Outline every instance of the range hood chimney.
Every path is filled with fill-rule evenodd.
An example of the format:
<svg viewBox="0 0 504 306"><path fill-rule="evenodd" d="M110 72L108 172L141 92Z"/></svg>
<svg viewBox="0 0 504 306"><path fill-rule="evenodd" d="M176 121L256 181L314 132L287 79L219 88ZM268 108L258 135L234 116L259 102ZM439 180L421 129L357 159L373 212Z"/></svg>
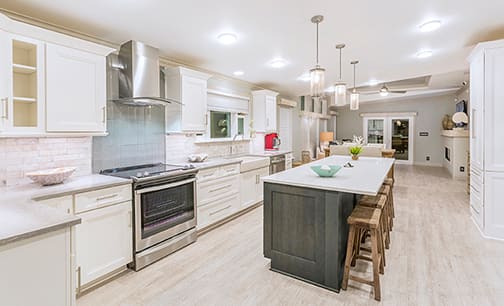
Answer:
<svg viewBox="0 0 504 306"><path fill-rule="evenodd" d="M120 71L119 78L119 99L112 100L115 102L135 106L143 106L160 105L165 106L171 103L176 103L181 104L180 102L172 99L164 98L164 92L162 95L160 84L161 73L159 62L159 51L155 48L137 41L132 40L121 45L119 52Z"/></svg>

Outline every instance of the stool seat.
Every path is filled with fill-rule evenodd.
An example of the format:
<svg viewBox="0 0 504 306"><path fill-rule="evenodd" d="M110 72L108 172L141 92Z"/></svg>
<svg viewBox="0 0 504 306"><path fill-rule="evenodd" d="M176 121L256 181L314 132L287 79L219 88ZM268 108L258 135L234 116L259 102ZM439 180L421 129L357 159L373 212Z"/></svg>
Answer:
<svg viewBox="0 0 504 306"><path fill-rule="evenodd" d="M352 213L348 218L347 221L349 225L355 225L367 229L377 229L380 223L381 212L379 209L375 209L358 205L354 209Z"/></svg>
<svg viewBox="0 0 504 306"><path fill-rule="evenodd" d="M384 180L384 184L389 186L393 186L394 184L394 179L392 178L387 178Z"/></svg>
<svg viewBox="0 0 504 306"><path fill-rule="evenodd" d="M387 200L386 193L382 194L381 193L375 196L367 196L369 195L364 196L360 199L359 204L370 207L374 207L382 209L385 207Z"/></svg>

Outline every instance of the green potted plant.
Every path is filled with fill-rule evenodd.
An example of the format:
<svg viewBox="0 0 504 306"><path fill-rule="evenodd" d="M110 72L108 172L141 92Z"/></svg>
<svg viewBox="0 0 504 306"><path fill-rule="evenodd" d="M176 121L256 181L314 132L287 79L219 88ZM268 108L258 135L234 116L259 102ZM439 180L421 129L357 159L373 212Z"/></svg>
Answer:
<svg viewBox="0 0 504 306"><path fill-rule="evenodd" d="M350 153L352 157L352 160L358 160L359 156L363 149L362 147L364 142L364 140L362 136L355 136L354 134L353 139L353 141L354 145L349 148Z"/></svg>

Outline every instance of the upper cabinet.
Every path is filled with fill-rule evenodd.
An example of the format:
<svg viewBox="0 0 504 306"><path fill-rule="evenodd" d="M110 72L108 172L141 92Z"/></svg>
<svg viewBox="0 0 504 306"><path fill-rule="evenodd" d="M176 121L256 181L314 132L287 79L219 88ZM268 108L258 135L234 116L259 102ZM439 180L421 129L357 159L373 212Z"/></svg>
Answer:
<svg viewBox="0 0 504 306"><path fill-rule="evenodd" d="M207 82L211 75L181 67L175 67L173 68L165 68L165 74L166 90L165 97L181 102L181 104L172 103L166 107L166 132L205 132L207 123Z"/></svg>
<svg viewBox="0 0 504 306"><path fill-rule="evenodd" d="M481 53L474 57L470 65L470 134L470 151L471 167L474 167L480 170L483 170L483 142L484 130L483 131L484 116L483 108L484 102L484 75L485 71L484 66L484 54Z"/></svg>
<svg viewBox="0 0 504 306"><path fill-rule="evenodd" d="M8 137L64 133L99 135L106 135L106 56L114 49L9 19L0 13L0 67L2 72L0 76L0 136Z"/></svg>
<svg viewBox="0 0 504 306"><path fill-rule="evenodd" d="M277 104L276 100L279 93L267 90L260 90L258 91L253 91L253 123L254 129L258 132L277 132Z"/></svg>
<svg viewBox="0 0 504 306"><path fill-rule="evenodd" d="M51 44L46 44L46 95L47 101L46 106L47 132L106 132L106 57L91 53Z"/></svg>

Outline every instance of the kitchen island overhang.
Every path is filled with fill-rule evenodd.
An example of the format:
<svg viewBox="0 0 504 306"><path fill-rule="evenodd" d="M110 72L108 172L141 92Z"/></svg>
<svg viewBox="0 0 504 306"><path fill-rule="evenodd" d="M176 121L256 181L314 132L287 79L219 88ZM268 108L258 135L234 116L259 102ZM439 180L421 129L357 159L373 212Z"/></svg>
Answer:
<svg viewBox="0 0 504 306"><path fill-rule="evenodd" d="M351 160L348 156L333 156L264 178L264 250L264 256L271 259L271 270L285 274L331 290L339 292L342 280L348 233L347 219L362 194L377 195L383 181L394 164L394 159L366 158L353 163L354 168L344 168L333 178L321 178L311 172L310 166L316 164L331 164L342 165Z"/></svg>

